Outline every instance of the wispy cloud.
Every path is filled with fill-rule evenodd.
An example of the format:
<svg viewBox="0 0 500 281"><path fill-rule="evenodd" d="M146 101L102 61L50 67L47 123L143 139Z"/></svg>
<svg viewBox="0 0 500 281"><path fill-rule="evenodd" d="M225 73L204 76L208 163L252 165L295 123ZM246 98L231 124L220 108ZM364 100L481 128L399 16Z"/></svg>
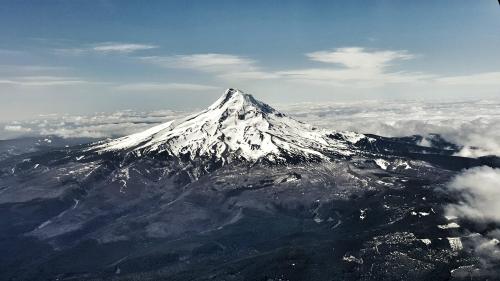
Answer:
<svg viewBox="0 0 500 281"><path fill-rule="evenodd" d="M381 51L370 51L360 47L338 48L331 51L319 51L305 54L311 61L326 63L327 67L315 68L287 69L275 71L269 71L260 66L255 60L242 56L227 54L213 54L215 53L168 56L157 56L141 57L142 61L168 68L188 69L212 74L217 78L227 80L247 80L280 79L341 86L351 86L362 85L369 86L382 85L388 83L404 83L421 81L433 76L425 73L419 73L390 71L387 69L398 61L412 59L416 56L404 50L396 51L385 50Z"/></svg>
<svg viewBox="0 0 500 281"><path fill-rule="evenodd" d="M256 61L246 57L228 54L222 54L208 53L206 54L176 55L177 56L157 56L141 57L142 61L163 67L169 68L186 69L212 74L217 78L225 80L248 80L271 79L277 78L280 76L276 73L268 72L258 66Z"/></svg>
<svg viewBox="0 0 500 281"><path fill-rule="evenodd" d="M235 55L207 53L207 54L178 55L174 56L156 56L142 57L141 59L146 62L169 68L174 68L191 69L199 71L216 73L234 71L252 71L256 70L255 61L247 58Z"/></svg>
<svg viewBox="0 0 500 281"><path fill-rule="evenodd" d="M455 76L443 77L436 79L436 82L448 85L473 85L477 86L496 85L500 85L500 72L485 72L483 73L479 73L467 75Z"/></svg>
<svg viewBox="0 0 500 281"><path fill-rule="evenodd" d="M157 48L159 47L155 45L145 44L123 43L100 43L102 44L98 44L92 48L93 51L105 53L114 53L112 52L121 53L129 53L137 51L153 49Z"/></svg>
<svg viewBox="0 0 500 281"><path fill-rule="evenodd" d="M416 56L405 50L369 50L359 47L350 47L346 48L340 48L329 51L319 51L305 54L309 59L316 62L326 63L325 67L308 68L291 70L286 70L277 72L282 76L292 79L310 83L329 84L336 86L359 86L366 87L381 86L391 83L411 83L422 82L434 76L431 74L416 72L392 71L388 68L395 65L398 61L414 59Z"/></svg>
<svg viewBox="0 0 500 281"><path fill-rule="evenodd" d="M23 86L62 86L73 85L77 84L90 83L91 82L75 77L70 77L48 76L25 76L23 77L15 77L4 79L0 79L0 84L8 85Z"/></svg>
<svg viewBox="0 0 500 281"><path fill-rule="evenodd" d="M411 54L405 50L394 51L390 50L376 51L368 51L361 47L348 47L344 48L340 48L330 51L320 51L308 53L305 55L312 60L325 63L339 64L351 69L366 69L383 68L388 66L396 60L406 60L415 58L415 55Z"/></svg>
<svg viewBox="0 0 500 281"><path fill-rule="evenodd" d="M180 91L200 91L217 89L217 87L208 85L195 84L185 83L158 83L150 82L148 83L136 83L124 84L114 87L115 90L126 91L146 91L144 92L153 91L169 91L173 90Z"/></svg>
<svg viewBox="0 0 500 281"><path fill-rule="evenodd" d="M149 44L127 43L103 42L84 46L65 48L58 48L53 50L57 54L63 55L76 56L93 53L106 54L127 54L139 51L154 49L158 48L160 46Z"/></svg>

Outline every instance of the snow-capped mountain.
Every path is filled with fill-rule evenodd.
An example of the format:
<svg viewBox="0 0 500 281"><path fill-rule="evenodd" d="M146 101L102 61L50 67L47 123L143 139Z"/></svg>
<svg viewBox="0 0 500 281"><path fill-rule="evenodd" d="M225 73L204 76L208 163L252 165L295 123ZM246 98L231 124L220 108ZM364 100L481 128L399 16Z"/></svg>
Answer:
<svg viewBox="0 0 500 281"><path fill-rule="evenodd" d="M393 138L321 129L295 120L239 90L229 89L212 105L203 111L181 120L168 122L139 133L113 140L75 146L63 145L6 157L0 163L0 249L0 272L1 280L331 280L332 275L341 280L436 280L436 276L448 278L451 271L466 273L468 266L480 266L472 256L464 253L462 248L472 236L460 236L462 221L445 217L442 202L451 202L449 197L438 192L460 169L484 165L500 167L499 159L455 157L446 142L434 147L422 147L418 136ZM17 146L32 147L25 143L15 142ZM397 279L403 271L405 279Z"/></svg>
<svg viewBox="0 0 500 281"><path fill-rule="evenodd" d="M283 162L287 159L313 160L328 159L333 155L342 155L346 156L354 154L352 144L366 137L360 134L346 132L340 133L316 128L293 119L278 111L266 104L257 100L252 96L236 89L228 89L216 102L203 111L178 121L171 121L157 126L142 132L107 142L100 143L89 149L100 153L107 152L131 152L139 155L164 154L181 158L212 158L223 163L238 159L253 162L260 160L266 160L272 162Z"/></svg>

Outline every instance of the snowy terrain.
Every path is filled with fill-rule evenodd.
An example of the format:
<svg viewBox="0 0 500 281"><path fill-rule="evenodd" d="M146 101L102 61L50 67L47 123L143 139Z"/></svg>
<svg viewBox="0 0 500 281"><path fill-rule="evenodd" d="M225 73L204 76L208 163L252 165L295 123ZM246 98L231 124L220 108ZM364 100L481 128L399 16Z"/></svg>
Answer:
<svg viewBox="0 0 500 281"><path fill-rule="evenodd" d="M253 162L264 158L272 162L284 161L286 157L300 157L304 159L328 159L325 154L353 155L352 145L366 136L350 132L339 133L318 128L295 120L277 111L268 105L256 100L250 95L235 89L229 89L219 99L206 110L177 121L170 121L142 132L97 145L90 149L103 152L131 150L141 154L161 153L165 152L176 157L187 156L192 159L199 157L214 157L223 161L230 161L234 158L238 158ZM337 134L337 138L332 138L333 134Z"/></svg>

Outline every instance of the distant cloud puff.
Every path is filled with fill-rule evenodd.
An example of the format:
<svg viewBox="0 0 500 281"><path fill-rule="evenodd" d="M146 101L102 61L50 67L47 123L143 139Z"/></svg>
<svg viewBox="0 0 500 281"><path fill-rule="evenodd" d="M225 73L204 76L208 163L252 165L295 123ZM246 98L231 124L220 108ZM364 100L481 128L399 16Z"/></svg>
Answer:
<svg viewBox="0 0 500 281"><path fill-rule="evenodd" d="M147 57L143 57L142 60L161 66L172 68L182 68L193 69L201 71L213 72L226 71L233 69L242 69L251 70L255 68L253 60L239 56L226 54L206 53L208 54L177 55L175 56L167 56L161 57L157 56Z"/></svg>
<svg viewBox="0 0 500 281"><path fill-rule="evenodd" d="M159 46L150 44L127 43L105 42L93 44L76 47L64 48L60 48L54 49L55 54L74 56L78 56L91 53L111 54L114 53L123 54L127 54L140 51L155 49Z"/></svg>
<svg viewBox="0 0 500 281"><path fill-rule="evenodd" d="M488 269L497 266L500 259L500 229L491 229L491 227L500 223L500 191L500 170L484 166L466 170L454 178L448 185L448 191L455 195L459 202L445 206L445 210L447 215L465 219L480 225L479 228L484 229L484 225L490 225L488 232L468 234L469 239L468 244L470 244L472 252L478 257L484 271L481 273L488 275L492 273ZM495 278L497 274L493 272Z"/></svg>
<svg viewBox="0 0 500 281"><path fill-rule="evenodd" d="M460 203L448 205L446 209L449 215L465 218L472 220L486 223L491 222L500 223L500 197L500 169L496 169L484 166L467 170L453 179L448 185L449 190L456 193L460 199Z"/></svg>
<svg viewBox="0 0 500 281"><path fill-rule="evenodd" d="M361 68L368 69L383 68L388 66L393 62L397 60L406 60L416 57L405 50L394 51L390 50L376 51L369 51L361 47L348 47L344 48L340 48L330 51L319 51L306 54L311 60L326 63L331 63L343 65L344 67L351 68Z"/></svg>
<svg viewBox="0 0 500 281"><path fill-rule="evenodd" d="M6 125L4 128L5 131L18 132L31 132L32 130L31 128L27 128L20 125Z"/></svg>
<svg viewBox="0 0 500 281"><path fill-rule="evenodd" d="M485 72L483 73L471 74L469 75L455 76L443 77L435 80L439 83L450 85L474 85L478 86L493 85L500 85L500 72Z"/></svg>
<svg viewBox="0 0 500 281"><path fill-rule="evenodd" d="M109 53L113 52L122 53L129 53L142 50L146 50L158 48L158 46L154 45L145 44L123 43L100 43L93 47L92 50L99 52Z"/></svg>
<svg viewBox="0 0 500 281"><path fill-rule="evenodd" d="M0 79L0 84L12 85L17 86L36 86L34 87L41 86L43 87L48 86L62 86L73 85L78 84L89 83L89 82L77 77L53 76L22 76L20 77L11 77L7 79Z"/></svg>

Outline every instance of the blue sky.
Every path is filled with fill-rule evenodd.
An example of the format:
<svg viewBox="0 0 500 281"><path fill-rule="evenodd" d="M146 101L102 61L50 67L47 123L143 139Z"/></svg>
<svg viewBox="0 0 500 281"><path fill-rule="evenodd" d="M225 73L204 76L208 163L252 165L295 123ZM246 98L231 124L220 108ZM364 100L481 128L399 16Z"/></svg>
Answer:
<svg viewBox="0 0 500 281"><path fill-rule="evenodd" d="M208 105L227 87L241 88L270 103L312 102L369 99L430 99L497 98L500 94L500 7L495 0L411 1L120 1L19 1L3 1L0 19L0 120L36 118L39 114L60 113L80 114L125 109L143 110L196 108Z"/></svg>

